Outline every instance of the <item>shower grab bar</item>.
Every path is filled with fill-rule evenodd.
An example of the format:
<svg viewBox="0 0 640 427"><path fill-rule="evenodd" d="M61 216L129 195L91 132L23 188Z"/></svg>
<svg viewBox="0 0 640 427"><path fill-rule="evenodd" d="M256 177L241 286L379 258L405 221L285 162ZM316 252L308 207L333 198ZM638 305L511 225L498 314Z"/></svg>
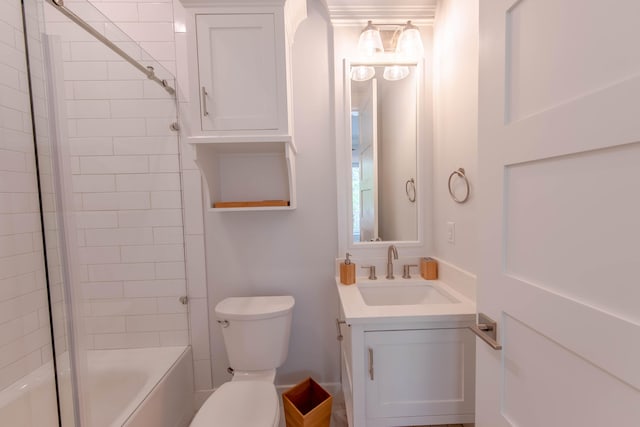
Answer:
<svg viewBox="0 0 640 427"><path fill-rule="evenodd" d="M153 67L143 65L136 60L98 31L73 12L64 6L63 0L48 0L54 7L67 17L105 45L144 74L151 80L163 87L169 94L174 95L176 90L168 84L167 80L161 79L156 76Z"/></svg>

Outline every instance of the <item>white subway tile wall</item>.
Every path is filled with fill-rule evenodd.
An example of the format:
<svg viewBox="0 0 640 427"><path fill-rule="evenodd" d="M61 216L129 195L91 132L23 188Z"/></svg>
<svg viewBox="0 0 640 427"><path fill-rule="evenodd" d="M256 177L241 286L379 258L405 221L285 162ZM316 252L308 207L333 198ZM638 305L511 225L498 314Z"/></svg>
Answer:
<svg viewBox="0 0 640 427"><path fill-rule="evenodd" d="M77 27L46 4L47 33L61 35L66 111L72 161L72 182L77 220L84 316L89 348L106 349L189 344L188 309L178 299L186 293L185 256L181 197L180 158L177 135L168 126L176 120L176 102L170 95L129 64L86 34L77 31ZM133 1L93 3L108 17L137 41L158 52L174 50L171 2L163 2L144 4ZM76 11L113 40L127 40L121 32L83 2L65 2L69 8ZM144 57L134 43L126 42L119 45L144 64ZM175 69L174 55L162 55L162 67Z"/></svg>
<svg viewBox="0 0 640 427"><path fill-rule="evenodd" d="M68 136L77 232L84 319L90 348L114 348L189 344L188 323L192 326L197 390L212 388L204 252L201 181L189 150L180 162L178 142L168 126L175 118L175 105L166 92L46 5L46 33L61 35ZM0 0L0 289L0 389L51 358L33 146L19 1ZM185 40L182 33L175 37L172 1L131 1L95 3L107 16L127 31L170 72L176 69L175 39ZM38 129L45 214L55 329L64 333L61 278L47 129ZM37 38L32 53L36 118L47 118L44 97L45 67ZM66 3L77 13L116 40L125 40L119 29L107 23L87 3ZM119 44L136 58L145 58L132 42ZM177 300L184 294L187 280L191 304L188 308ZM184 238L188 240L190 257L185 275ZM64 335L55 337L60 351L67 349ZM189 183L180 182L181 165Z"/></svg>
<svg viewBox="0 0 640 427"><path fill-rule="evenodd" d="M25 10L29 49L29 58L31 81L31 93L35 120L38 166L38 174L40 181L40 195L42 207L45 236L47 269L55 348L59 364L66 365L64 360L67 356L67 332L66 315L63 282L62 251L59 228L59 215L55 200L53 153L52 141L49 134L49 112L47 108L46 77L49 73L45 65L42 33L41 29L43 25L41 11L36 3L30 2L24 4ZM43 308L40 313L43 316L48 315Z"/></svg>
<svg viewBox="0 0 640 427"><path fill-rule="evenodd" d="M211 332L209 328L209 317L207 288L206 253L204 234L204 206L201 175L195 162L194 148L183 142L181 161L184 213L184 229L186 250L187 284L190 301L189 306L189 319L194 360L195 386L196 390L210 390L213 386L212 376L213 364L211 353ZM195 71L188 66L187 53L187 39L184 31L186 12L179 0L173 0L174 38L176 48L172 51L176 56L178 86L185 89L189 87L189 76ZM179 109L183 119L182 128L188 129L189 94L187 90L178 91Z"/></svg>
<svg viewBox="0 0 640 427"><path fill-rule="evenodd" d="M0 0L0 390L40 366L51 358L51 350L42 243L35 166L34 150L27 79L27 74L20 1L16 0ZM45 198L44 203L51 203L51 199ZM53 296L59 298L60 292Z"/></svg>

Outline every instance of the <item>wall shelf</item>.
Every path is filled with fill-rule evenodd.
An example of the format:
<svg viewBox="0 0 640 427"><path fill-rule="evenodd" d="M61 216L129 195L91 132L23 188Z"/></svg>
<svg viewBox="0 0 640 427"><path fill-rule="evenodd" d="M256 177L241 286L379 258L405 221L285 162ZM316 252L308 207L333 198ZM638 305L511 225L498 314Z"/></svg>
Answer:
<svg viewBox="0 0 640 427"><path fill-rule="evenodd" d="M243 135L241 136L191 136L187 137L187 143L195 145L199 144L234 143L244 144L265 143L273 142L276 143L283 143L283 142L291 144L294 154L297 150L290 135L261 135L257 136L251 135L252 136Z"/></svg>
<svg viewBox="0 0 640 427"><path fill-rule="evenodd" d="M206 184L207 205L210 212L266 211L292 210L296 208L295 173L295 151L290 137L279 138L271 137L264 141L241 141L236 138L201 138L194 142L194 138L189 138L189 142L195 147L196 160ZM215 202L245 202L252 201L259 202L267 200L282 200L289 201L289 206L269 206L247 207L213 208Z"/></svg>

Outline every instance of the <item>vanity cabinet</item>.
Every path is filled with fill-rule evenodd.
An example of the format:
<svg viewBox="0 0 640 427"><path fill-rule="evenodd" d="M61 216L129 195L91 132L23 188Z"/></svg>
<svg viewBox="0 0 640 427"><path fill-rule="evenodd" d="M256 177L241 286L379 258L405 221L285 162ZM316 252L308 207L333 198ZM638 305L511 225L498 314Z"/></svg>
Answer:
<svg viewBox="0 0 640 427"><path fill-rule="evenodd" d="M230 2L226 0L180 0L185 5L189 68L189 100L187 108L189 119L183 129L187 141L195 148L195 159L204 179L209 210L223 212L246 210L289 210L296 208L295 179L295 156L297 152L292 133L290 51L296 29L306 15L306 0L257 0L249 2Z"/></svg>
<svg viewBox="0 0 640 427"><path fill-rule="evenodd" d="M472 317L460 315L460 318L443 321L424 321L405 323L380 323L362 324L354 323L342 327L344 338L342 342L342 382L350 427L378 427L474 423L475 393L475 337L467 327L473 323Z"/></svg>

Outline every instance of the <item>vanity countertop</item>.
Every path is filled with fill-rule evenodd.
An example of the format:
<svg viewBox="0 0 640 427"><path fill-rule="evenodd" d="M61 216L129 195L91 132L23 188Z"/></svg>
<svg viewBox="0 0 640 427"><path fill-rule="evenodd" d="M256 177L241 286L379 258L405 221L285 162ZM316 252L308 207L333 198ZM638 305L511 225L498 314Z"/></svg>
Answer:
<svg viewBox="0 0 640 427"><path fill-rule="evenodd" d="M439 322L475 322L476 306L475 302L461 294L445 283L439 280L408 279L397 279L393 280L381 279L374 280L358 277L354 285L343 285L337 277L336 283L345 320L348 324L395 323L401 323L406 324L416 322L432 321ZM409 286L429 285L444 292L454 298L458 302L427 304L380 305L367 305L360 291L357 286L374 288L379 287L391 288L395 286L401 287L405 284Z"/></svg>

